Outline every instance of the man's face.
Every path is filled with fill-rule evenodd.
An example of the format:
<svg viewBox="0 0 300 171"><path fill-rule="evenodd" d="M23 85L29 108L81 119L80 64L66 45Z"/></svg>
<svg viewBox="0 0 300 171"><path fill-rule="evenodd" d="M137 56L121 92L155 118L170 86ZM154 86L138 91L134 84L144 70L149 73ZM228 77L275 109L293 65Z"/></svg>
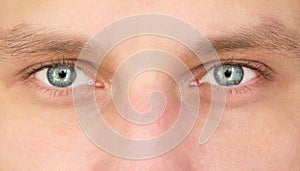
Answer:
<svg viewBox="0 0 300 171"><path fill-rule="evenodd" d="M299 101L300 31L300 1L291 1L204 1L105 1L16 1L1 1L0 15L0 170L80 170L255 170L300 170L300 120ZM130 160L114 156L97 147L86 135L79 125L74 109L71 86L73 69L77 70L76 79L86 80L93 69L92 61L79 62L78 67L82 66L82 71L73 66L84 43L104 27L121 18L144 13L157 13L176 17L190 23L200 31L211 41L222 63L223 69L212 64L208 72L204 69L200 60L185 46L174 40L159 36L142 36L123 41L114 47L106 57L98 70L96 83L78 86L95 88L96 100L108 125L120 134L130 138L140 138L145 139L158 136L170 129L178 117L181 101L178 88L175 81L165 73L150 70L135 77L131 83L129 91L129 102L137 112L147 112L151 107L149 96L156 89L164 93L167 102L166 109L158 121L148 125L137 125L124 120L119 114L111 100L111 80L118 67L132 55L145 50L153 49L162 50L175 55L190 68L196 79L183 90L198 89L201 100L198 117L194 127L184 141L167 153L150 159L140 160ZM202 145L198 144L200 135L210 111L211 103L211 91L227 91L224 113L218 128L209 141ZM211 70L216 77L225 74L214 82L201 81ZM71 79L64 82L58 78ZM234 81L230 82L232 76Z"/></svg>

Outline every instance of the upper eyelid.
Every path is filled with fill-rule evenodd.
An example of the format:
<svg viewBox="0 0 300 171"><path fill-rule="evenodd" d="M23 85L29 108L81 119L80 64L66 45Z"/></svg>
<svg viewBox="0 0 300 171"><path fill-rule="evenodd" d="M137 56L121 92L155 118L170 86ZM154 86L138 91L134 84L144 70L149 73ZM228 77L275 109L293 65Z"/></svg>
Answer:
<svg viewBox="0 0 300 171"><path fill-rule="evenodd" d="M18 75L20 81L25 81L36 76L34 74L43 69L48 67L48 68L54 65L61 65L68 64L74 66L85 74L90 78L95 81L100 82L103 84L109 84L109 83L111 79L111 74L107 69L102 66L98 67L93 62L86 60L79 60L75 58L70 58L72 59L60 59L43 62L38 63L30 66L22 70Z"/></svg>
<svg viewBox="0 0 300 171"><path fill-rule="evenodd" d="M55 65L70 65L76 67L81 70L87 74L88 74L95 71L96 69L96 68L91 62L82 60L78 60L74 58L70 59L64 59L65 58L61 59L53 60L37 63L38 64L34 64L26 68L19 72L19 74L23 75L23 79L25 79L33 75L37 72Z"/></svg>
<svg viewBox="0 0 300 171"><path fill-rule="evenodd" d="M190 71L199 77L199 76L202 77L203 76L211 70L216 67L220 65L228 64L231 65L239 65L252 69L256 71L267 79L269 80L273 79L274 75L276 73L272 68L265 64L261 62L255 60L239 59L221 59L223 60L214 61L210 61L204 64L201 64L197 66L190 69Z"/></svg>
<svg viewBox="0 0 300 171"><path fill-rule="evenodd" d="M23 74L24 72L24 74L29 76L47 67L50 67L51 65L60 64L58 63L63 63L67 64L65 63L72 64L72 66L74 62L72 62L76 60L74 59L66 59L62 58L64 59L52 60L40 62L33 64L32 64L21 70L18 74Z"/></svg>
<svg viewBox="0 0 300 171"><path fill-rule="evenodd" d="M221 65L229 64L233 65L233 64L237 65L241 65L252 69L257 69L258 66L254 66L254 64L258 64L269 69L271 72L275 73L273 69L267 65L258 61L254 60L238 59L221 59L223 60L215 61L211 61L204 64L201 64L197 66L190 69L191 71L195 71L199 69L203 69L203 68L207 69L207 72L213 68L218 66Z"/></svg>

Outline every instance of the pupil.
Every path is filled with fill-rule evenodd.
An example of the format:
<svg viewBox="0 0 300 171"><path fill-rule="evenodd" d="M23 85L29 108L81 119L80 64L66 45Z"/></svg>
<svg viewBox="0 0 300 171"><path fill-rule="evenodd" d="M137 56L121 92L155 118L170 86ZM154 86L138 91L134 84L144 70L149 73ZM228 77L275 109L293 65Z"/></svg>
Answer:
<svg viewBox="0 0 300 171"><path fill-rule="evenodd" d="M66 77L66 72L64 71L62 71L58 73L59 77L62 79Z"/></svg>
<svg viewBox="0 0 300 171"><path fill-rule="evenodd" d="M74 81L76 77L76 71L74 67L73 66L63 65L56 65L58 66L53 66L47 70L47 77L50 84L56 87L67 87L73 84Z"/></svg>
<svg viewBox="0 0 300 171"><path fill-rule="evenodd" d="M231 64L233 65L228 64L224 64L219 66L214 69L214 77L218 84L222 86L232 86L239 85L240 83L243 79L244 74L242 66Z"/></svg>
<svg viewBox="0 0 300 171"><path fill-rule="evenodd" d="M231 70L226 70L224 74L227 78L230 78L232 73Z"/></svg>

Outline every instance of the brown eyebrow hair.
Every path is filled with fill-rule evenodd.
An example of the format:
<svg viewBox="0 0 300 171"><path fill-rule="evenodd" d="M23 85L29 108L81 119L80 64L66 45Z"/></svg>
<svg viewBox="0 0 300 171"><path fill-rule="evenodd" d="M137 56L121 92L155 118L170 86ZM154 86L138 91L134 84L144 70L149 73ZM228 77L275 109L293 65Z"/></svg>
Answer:
<svg viewBox="0 0 300 171"><path fill-rule="evenodd" d="M29 57L41 55L54 56L66 54L79 54L87 41L87 38L68 34L61 33L55 30L49 30L32 27L30 24L21 24L10 29L6 30L0 39L0 60L2 59L1 54L8 54L11 56L29 56ZM290 28L288 28L280 22L273 19L272 20L263 21L263 22L252 27L241 27L239 30L235 31L228 35L223 35L209 38L210 42L218 53L231 51L239 49L249 50L254 49L267 50L297 54L295 57L300 58L300 40L298 32ZM200 43L197 45L199 50L205 50L205 46Z"/></svg>
<svg viewBox="0 0 300 171"><path fill-rule="evenodd" d="M269 20L262 20L262 23L255 25L251 27L246 27L242 26L239 30L234 32L230 35L220 36L217 38L211 38L211 42L216 50L218 52L229 51L233 49L249 49L254 48L268 50L276 51L299 52L300 48L300 39L299 32L287 27L279 21L272 19Z"/></svg>
<svg viewBox="0 0 300 171"><path fill-rule="evenodd" d="M10 29L6 30L2 35L3 35L0 39L0 54L8 54L11 56L17 56L15 57L23 56L48 55L71 54L79 53L83 47L87 39L83 37L76 36L69 34L61 33L53 29L49 29L49 30L37 28L32 26L28 24L20 24Z"/></svg>

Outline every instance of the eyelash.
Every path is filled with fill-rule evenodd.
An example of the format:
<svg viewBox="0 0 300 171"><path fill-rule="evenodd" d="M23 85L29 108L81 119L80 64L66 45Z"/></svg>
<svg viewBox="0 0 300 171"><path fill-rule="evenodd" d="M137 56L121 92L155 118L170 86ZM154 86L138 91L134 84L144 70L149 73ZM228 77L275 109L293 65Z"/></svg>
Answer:
<svg viewBox="0 0 300 171"><path fill-rule="evenodd" d="M46 86L42 85L39 83L38 82L35 77L34 77L36 73L44 69L49 68L56 65L64 65L75 66L77 61L77 59L66 59L64 58L60 60L53 60L45 62L42 62L29 67L22 71L22 81L23 79L24 83L29 84L32 88L36 90L37 89L44 95L48 96L51 98L66 96L70 95L71 93L71 88L59 88Z"/></svg>
<svg viewBox="0 0 300 171"><path fill-rule="evenodd" d="M201 78L210 70L211 70L218 66L223 65L240 65L252 69L260 75L263 79L259 79L254 83L241 85L230 87L226 87L211 85L212 91L222 91L226 90L230 95L239 95L251 92L254 87L264 86L263 82L268 82L272 81L274 76L274 72L271 68L264 64L260 62L252 60L234 59L224 60L220 62L213 61L203 65L196 67L195 72L196 72L196 78ZM37 88L41 90L45 95L46 93L51 97L55 97L66 96L71 93L71 88L51 88L41 85L36 81L34 77L35 73L47 68L57 65L66 65L75 66L77 59L63 59L61 60L53 60L45 62L42 62L33 66L29 67L23 71L23 79L28 83L30 83L33 88ZM204 66L207 66L208 70L207 72L200 74L198 73L201 69L203 72Z"/></svg>
<svg viewBox="0 0 300 171"><path fill-rule="evenodd" d="M57 65L64 65L75 66L77 60L75 59L67 59L63 58L62 60L53 60L45 62L42 62L35 65L27 68L27 69L24 70L24 73L23 78L25 79L29 77L34 75L35 73L44 69L47 68Z"/></svg>
<svg viewBox="0 0 300 171"><path fill-rule="evenodd" d="M197 69L202 70L204 67L204 65L200 66L196 69L196 79L200 78L200 79L209 71L221 65L238 65L252 69L259 74L258 80L257 81L253 83L245 84L234 86L223 86L211 85L212 89L217 92L223 91L227 91L228 95L240 95L248 93L251 93L255 86L256 87L260 87L266 85L263 83L267 83L273 81L275 72L268 66L258 61L253 60L235 59L231 59L227 60L223 60L219 62L215 61L210 62L206 64L208 71L204 73L197 74ZM203 83L201 84L205 84L207 83Z"/></svg>

